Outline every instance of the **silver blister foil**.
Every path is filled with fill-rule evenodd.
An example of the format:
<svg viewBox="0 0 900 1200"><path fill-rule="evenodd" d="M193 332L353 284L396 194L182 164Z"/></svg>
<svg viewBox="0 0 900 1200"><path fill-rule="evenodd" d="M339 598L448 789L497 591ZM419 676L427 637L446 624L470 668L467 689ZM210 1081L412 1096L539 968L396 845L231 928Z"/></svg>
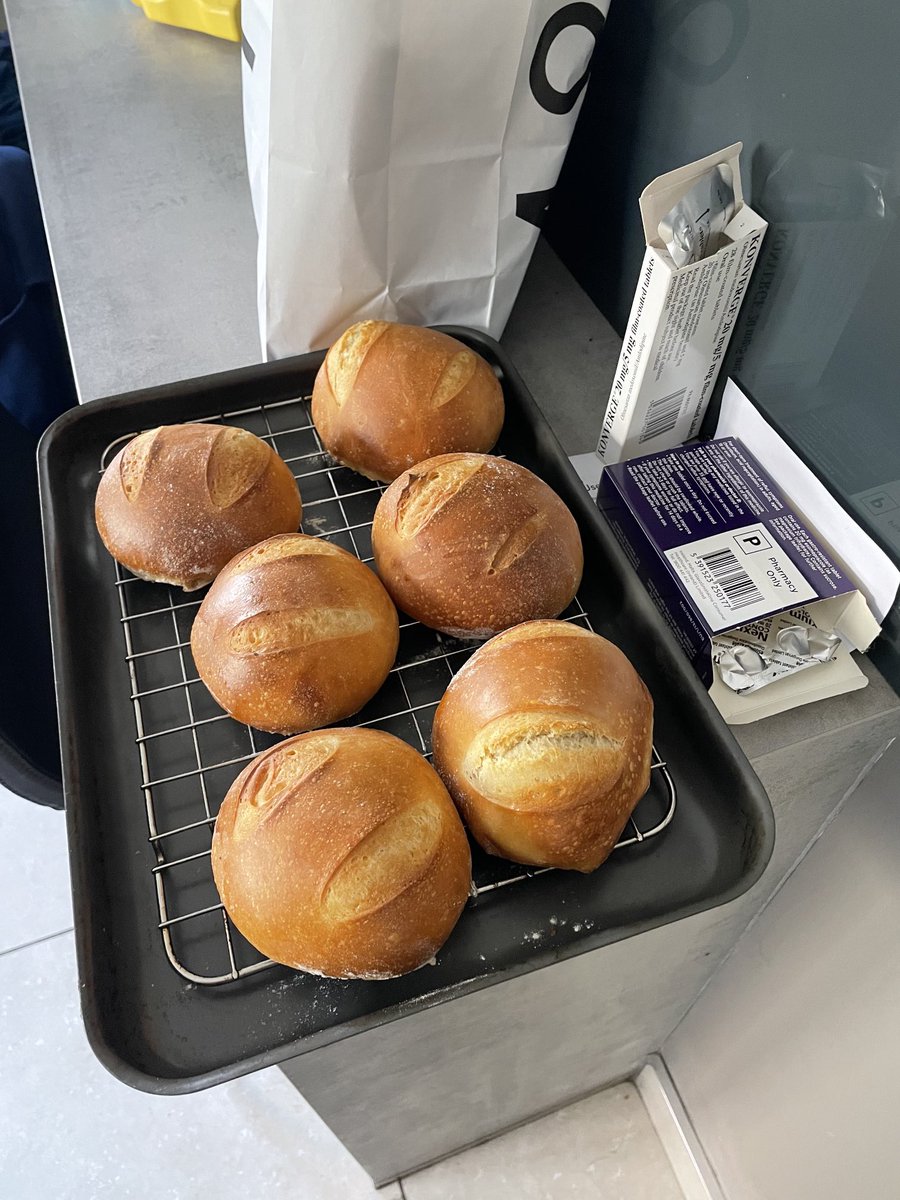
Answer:
<svg viewBox="0 0 900 1200"><path fill-rule="evenodd" d="M776 643L781 650L800 659L808 658L823 662L829 660L833 657L840 642L839 636L822 630L816 627L798 624L783 627L776 635Z"/></svg>
<svg viewBox="0 0 900 1200"><path fill-rule="evenodd" d="M812 624L807 610L801 608L752 622L740 629L716 635L713 640L713 655L716 668L723 683L737 694L749 693L789 675L832 660L840 644L840 635L822 630Z"/></svg>
<svg viewBox="0 0 900 1200"><path fill-rule="evenodd" d="M763 678L769 665L759 651L750 646L740 644L722 648L717 660L717 666L723 682L736 693L754 690L763 684Z"/></svg>
<svg viewBox="0 0 900 1200"><path fill-rule="evenodd" d="M732 168L726 164L719 164L701 176L659 222L658 231L670 254L676 267L698 262L718 250L722 233L734 215L735 205Z"/></svg>

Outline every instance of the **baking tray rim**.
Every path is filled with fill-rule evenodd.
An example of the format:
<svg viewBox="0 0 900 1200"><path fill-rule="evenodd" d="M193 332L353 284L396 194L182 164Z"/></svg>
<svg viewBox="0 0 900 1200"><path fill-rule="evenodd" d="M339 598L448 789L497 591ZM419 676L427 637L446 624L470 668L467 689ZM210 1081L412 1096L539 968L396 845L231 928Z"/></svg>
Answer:
<svg viewBox="0 0 900 1200"><path fill-rule="evenodd" d="M66 815L69 864L76 918L74 932L82 1013L89 1044L100 1062L121 1082L151 1094L188 1094L279 1063L468 994L726 904L751 888L764 872L774 849L775 821L768 795L730 728L719 715L704 687L687 663L681 680L692 690L691 699L708 711L724 749L743 766L743 782L758 818L753 859L730 887L655 915L603 929L588 931L577 941L564 946L532 950L519 962L362 1015L199 1074L173 1076L149 1074L123 1058L105 1039L94 977L91 922L77 917L91 909L90 869L78 827L80 790L74 722L62 700L68 695L72 669L67 649L64 591L56 586L59 540L51 459L74 428L101 415L139 409L171 398L173 389L189 392L192 404L222 388L249 380L291 380L298 371L318 367L327 351L321 350L99 398L66 411L49 426L40 439L37 456ZM572 485L565 503L580 510L580 520L593 525L619 570L630 573L634 570L582 483L543 412L502 347L482 331L454 325L433 327L487 351L516 390L518 404L527 409ZM656 630L672 656L684 658L661 615Z"/></svg>

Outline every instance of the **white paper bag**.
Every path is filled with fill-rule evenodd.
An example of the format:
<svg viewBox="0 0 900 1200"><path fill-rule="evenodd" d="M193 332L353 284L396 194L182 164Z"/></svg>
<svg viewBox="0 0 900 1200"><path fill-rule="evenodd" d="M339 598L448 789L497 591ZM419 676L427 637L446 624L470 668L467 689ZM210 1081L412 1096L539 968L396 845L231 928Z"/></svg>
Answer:
<svg viewBox="0 0 900 1200"><path fill-rule="evenodd" d="M258 296L261 336L267 358L328 346L354 319L378 318L417 323L460 323L500 336L519 288L582 101L590 59L610 2L564 4L557 0L346 0L243 0L243 95L248 164L259 237Z"/></svg>

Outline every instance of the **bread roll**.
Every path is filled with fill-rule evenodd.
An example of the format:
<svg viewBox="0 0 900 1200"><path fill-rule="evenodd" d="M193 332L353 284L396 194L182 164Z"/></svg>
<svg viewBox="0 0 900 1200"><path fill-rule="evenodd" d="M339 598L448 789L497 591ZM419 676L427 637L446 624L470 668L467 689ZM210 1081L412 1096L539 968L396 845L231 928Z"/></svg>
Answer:
<svg viewBox="0 0 900 1200"><path fill-rule="evenodd" d="M136 576L191 591L207 585L236 553L271 535L297 530L301 517L300 493L289 468L268 444L242 428L198 423L158 427L136 436L115 457L102 475L96 498L95 517L100 535L109 553Z"/></svg>
<svg viewBox="0 0 900 1200"><path fill-rule="evenodd" d="M416 751L396 737L369 729L331 729L289 739L260 756L243 771L227 793L216 822L212 848L212 869L224 906L241 933L266 956L294 968L332 977L378 979L404 974L429 961L449 936L467 899L471 878L470 852L465 832L448 794L433 769Z"/></svg>
<svg viewBox="0 0 900 1200"><path fill-rule="evenodd" d="M487 852L527 864L592 871L609 855L650 780L653 705L647 689L623 653L608 640L567 622L536 620L511 629L480 648L455 676L437 709L433 727L434 762L477 841Z"/></svg>
<svg viewBox="0 0 900 1200"><path fill-rule="evenodd" d="M430 329L379 321L364 321L350 327L331 348L316 378L312 400L312 418L324 446L334 458L368 478L390 482L411 465L434 455L455 450L488 451L495 445L503 423L504 407L501 385L486 362L456 339Z"/></svg>
<svg viewBox="0 0 900 1200"><path fill-rule="evenodd" d="M327 541L300 534L275 536L236 557L222 571L204 599L191 630L191 647L197 671L215 700L235 719L262 730L292 734L338 721L356 712L374 695L387 676L397 653L399 633L397 612L375 574L352 555Z"/></svg>
<svg viewBox="0 0 900 1200"><path fill-rule="evenodd" d="M580 535L575 520L558 496L540 479L518 464L488 455L452 454L426 460L401 476L386 490L377 507L372 532L373 551L379 574L396 604L412 617L433 628L462 638L485 638L525 620L559 615L573 599L581 580L583 557Z"/></svg>

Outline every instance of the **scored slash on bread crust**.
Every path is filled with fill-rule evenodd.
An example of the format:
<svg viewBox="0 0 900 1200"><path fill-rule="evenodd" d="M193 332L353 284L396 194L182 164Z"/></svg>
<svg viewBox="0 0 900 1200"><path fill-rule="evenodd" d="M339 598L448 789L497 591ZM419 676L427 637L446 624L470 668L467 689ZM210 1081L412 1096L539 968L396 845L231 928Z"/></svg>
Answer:
<svg viewBox="0 0 900 1200"><path fill-rule="evenodd" d="M226 910L245 937L265 955L294 968L340 978L390 978L428 963L449 935L469 894L472 864L467 839L451 799L433 769L416 751L393 735L363 728L320 731L294 738L267 751L246 768L228 791L216 822L212 848L212 871Z"/></svg>
<svg viewBox="0 0 900 1200"><path fill-rule="evenodd" d="M623 653L604 638L566 622L548 620L525 623L497 636L479 649L455 675L436 711L432 734L435 764L477 841L490 853L532 865L591 871L605 860L650 781L653 706L648 691Z"/></svg>
<svg viewBox="0 0 900 1200"><path fill-rule="evenodd" d="M328 382L338 408L342 407L350 397L358 374L366 355L375 343L390 328L390 322L367 320L351 326L329 350L324 364Z"/></svg>
<svg viewBox="0 0 900 1200"><path fill-rule="evenodd" d="M261 755L247 772L240 794L241 801L257 809L265 809L267 815L274 811L278 802L288 796L291 788L297 787L311 779L315 773L320 772L334 756L339 745L339 738L324 734L319 738L309 740L293 739L290 745L282 744L279 753L267 752Z"/></svg>
<svg viewBox="0 0 900 1200"><path fill-rule="evenodd" d="M577 524L560 498L541 479L514 462L488 455L457 453L426 460L398 477L378 501L372 529L373 554L379 574L398 607L422 623L456 637L486 637L525 620L557 616L573 599L580 583L584 556Z"/></svg>
<svg viewBox="0 0 900 1200"><path fill-rule="evenodd" d="M423 464L421 471L413 470L409 471L397 502L394 526L399 537L405 539L414 538L440 510L462 491L475 474L484 468L485 462L481 457L471 456L446 456L439 460L432 460L432 465Z"/></svg>
<svg viewBox="0 0 900 1200"><path fill-rule="evenodd" d="M161 426L136 436L124 449L119 457L119 474L122 488L128 501L132 503L136 502L150 463L155 443L162 432Z"/></svg>
<svg viewBox="0 0 900 1200"><path fill-rule="evenodd" d="M489 575L507 570L525 554L538 540L550 521L547 511L536 511L509 534L496 550L487 569Z"/></svg>
<svg viewBox="0 0 900 1200"><path fill-rule="evenodd" d="M242 429L234 427L224 427L213 442L207 460L206 476L207 488L213 504L219 509L227 509L235 504L255 486L267 468L272 451L262 440Z"/></svg>
<svg viewBox="0 0 900 1200"><path fill-rule="evenodd" d="M228 566L235 572L242 571L268 563L299 556L338 556L345 553L341 548L319 537L293 533L273 537L248 549L234 559Z"/></svg>
<svg viewBox="0 0 900 1200"><path fill-rule="evenodd" d="M460 349L445 365L434 386L428 399L428 409L433 411L441 408L457 397L471 381L477 369L479 358L469 349Z"/></svg>
<svg viewBox="0 0 900 1200"><path fill-rule="evenodd" d="M387 482L417 462L443 452L458 450L487 451L494 446L503 423L504 405L501 386L488 363L457 340L432 329L379 321L362 321L350 327L331 347L316 378L312 400L312 417L323 446L335 459L366 477Z"/></svg>
<svg viewBox="0 0 900 1200"><path fill-rule="evenodd" d="M258 613L240 622L228 632L228 649L235 654L265 655L279 653L312 643L348 637L368 632L374 628L375 618L371 612L357 608L320 607L305 609L293 609Z"/></svg>
<svg viewBox="0 0 900 1200"><path fill-rule="evenodd" d="M431 866L438 852L442 833L442 813L427 799L413 801L394 815L381 822L347 854L333 873L321 893L323 909L330 919L348 921L372 914L384 908L413 886Z"/></svg>
<svg viewBox="0 0 900 1200"><path fill-rule="evenodd" d="M140 578L193 590L207 585L236 553L269 536L298 529L302 513L300 495L290 469L269 445L244 429L219 425L193 423L154 428L133 438L114 458L100 479L95 506L95 518L101 538L112 556Z"/></svg>
<svg viewBox="0 0 900 1200"><path fill-rule="evenodd" d="M561 787L573 803L614 786L621 773L624 738L610 736L600 731L593 722L552 711L505 714L488 723L472 740L461 767L462 773L472 785L498 805L518 811L539 811L558 802Z"/></svg>

